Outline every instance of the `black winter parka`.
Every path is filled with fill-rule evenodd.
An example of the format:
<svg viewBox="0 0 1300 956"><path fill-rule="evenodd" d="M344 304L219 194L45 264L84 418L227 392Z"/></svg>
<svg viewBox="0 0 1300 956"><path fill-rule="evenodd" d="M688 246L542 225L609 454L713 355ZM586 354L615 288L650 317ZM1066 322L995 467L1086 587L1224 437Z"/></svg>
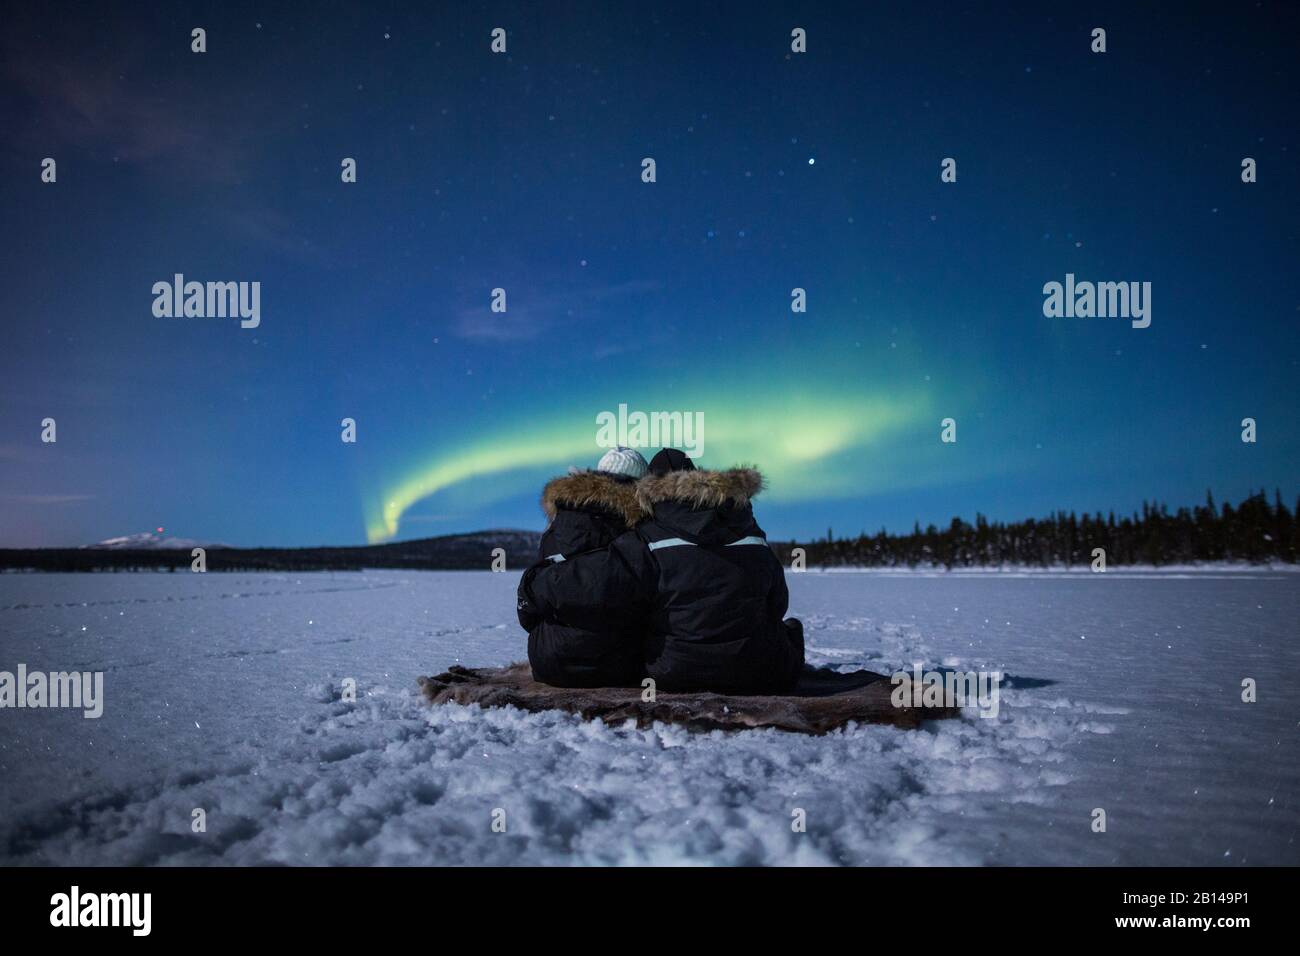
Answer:
<svg viewBox="0 0 1300 956"><path fill-rule="evenodd" d="M803 668L803 653L782 623L789 603L784 571L754 519L750 501L764 486L760 472L750 468L680 471L640 479L635 490L644 520L600 550L528 570L519 588L520 613L580 627L645 620L644 671L661 690L772 693L790 689Z"/></svg>
<svg viewBox="0 0 1300 956"><path fill-rule="evenodd" d="M644 675L643 653L646 624L644 617L620 599L612 604L609 613L574 616L543 615L527 607L521 588L518 609L519 623L529 632L528 653L534 679L554 686L569 687L636 686ZM539 562L525 572L524 581L541 567L562 566L569 562L586 560L591 553L602 551L644 516L637 499L635 478L589 471L554 478L543 488L542 508L551 520L540 542Z"/></svg>

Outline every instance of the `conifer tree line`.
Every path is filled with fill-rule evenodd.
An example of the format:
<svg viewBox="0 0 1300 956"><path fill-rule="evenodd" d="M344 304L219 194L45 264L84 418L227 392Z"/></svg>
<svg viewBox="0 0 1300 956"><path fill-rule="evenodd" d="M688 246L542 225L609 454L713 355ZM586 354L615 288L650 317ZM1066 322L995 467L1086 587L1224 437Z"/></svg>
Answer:
<svg viewBox="0 0 1300 956"><path fill-rule="evenodd" d="M1104 549L1106 565L1162 565L1214 561L1295 563L1300 549L1300 498L1290 511L1276 490L1271 504L1265 491L1249 495L1236 507L1226 502L1219 508L1208 490L1204 506L1182 507L1172 514L1164 503L1144 502L1140 513L1118 519L1112 510L1107 516L1057 512L1045 518L1006 523L991 522L978 513L973 525L957 517L942 531L932 524L922 530L918 522L910 534L892 535L885 532L838 539L831 528L825 537L809 543L795 542L776 545L778 553L788 564L794 547L805 548L807 566L934 567L978 567L1008 565L1050 566L1093 565L1095 548Z"/></svg>

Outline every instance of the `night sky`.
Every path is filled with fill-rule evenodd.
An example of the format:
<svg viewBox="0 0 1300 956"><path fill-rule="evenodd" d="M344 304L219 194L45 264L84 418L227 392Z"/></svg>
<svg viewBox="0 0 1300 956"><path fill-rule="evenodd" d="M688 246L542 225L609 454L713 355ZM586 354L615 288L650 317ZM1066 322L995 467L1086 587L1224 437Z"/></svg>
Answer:
<svg viewBox="0 0 1300 956"><path fill-rule="evenodd" d="M1297 66L1296 4L1149 5L1117 4L556 4L510 4L26 4L7 13L0 45L0 202L5 236L0 266L0 546L69 546L142 530L239 545L339 544L543 524L536 497L546 477L597 461L596 415L619 408L704 413L704 467L756 462L770 478L757 517L773 539L947 523L955 515L1015 519L1066 509L1130 512L1150 497L1179 505L1279 488L1289 504L1300 489ZM244 330L235 318L155 318L151 286L178 273L188 280L261 282L261 326ZM1070 273L1081 280L1151 282L1151 323L1043 316L1043 286ZM191 53L191 28L207 29L207 53ZM957 443L940 442L940 419L956 419ZM1092 28L1107 29L1107 53L1090 52ZM342 158L357 159L357 183L340 181ZM794 27L807 30L807 53L789 52ZM494 26L507 30L507 53L489 50ZM957 159L957 182L939 181L944 157ZM357 443L340 441L342 418L356 419ZM1242 183L1242 158L1257 160L1258 182ZM1244 417L1257 420L1258 442L1241 441ZM57 182L41 182L43 158L57 160ZM793 288L807 290L807 312L791 312ZM655 158L657 182L642 183L642 158ZM508 294L504 315L488 308L495 287ZM41 442L44 418L56 419L57 443Z"/></svg>

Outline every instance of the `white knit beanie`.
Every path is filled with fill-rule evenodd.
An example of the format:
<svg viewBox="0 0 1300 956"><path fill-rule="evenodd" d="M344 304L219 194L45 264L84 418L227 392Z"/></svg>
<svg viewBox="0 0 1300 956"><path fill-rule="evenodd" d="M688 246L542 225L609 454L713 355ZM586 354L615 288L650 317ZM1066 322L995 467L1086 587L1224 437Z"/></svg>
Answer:
<svg viewBox="0 0 1300 956"><path fill-rule="evenodd" d="M645 475L648 469L647 463L641 454L634 449L621 446L608 450L601 458L597 466L597 471L613 474L624 475L637 479Z"/></svg>

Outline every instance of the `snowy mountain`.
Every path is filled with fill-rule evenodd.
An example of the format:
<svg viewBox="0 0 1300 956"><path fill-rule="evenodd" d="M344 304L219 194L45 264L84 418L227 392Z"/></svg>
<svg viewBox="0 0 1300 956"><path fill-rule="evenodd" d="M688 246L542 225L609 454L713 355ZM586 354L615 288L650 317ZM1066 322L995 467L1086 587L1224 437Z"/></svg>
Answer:
<svg viewBox="0 0 1300 956"><path fill-rule="evenodd" d="M86 549L129 550L188 550L196 547L213 548L228 547L224 545L198 541L191 539L165 536L155 532L142 532L134 534L110 538L90 545L81 546Z"/></svg>

